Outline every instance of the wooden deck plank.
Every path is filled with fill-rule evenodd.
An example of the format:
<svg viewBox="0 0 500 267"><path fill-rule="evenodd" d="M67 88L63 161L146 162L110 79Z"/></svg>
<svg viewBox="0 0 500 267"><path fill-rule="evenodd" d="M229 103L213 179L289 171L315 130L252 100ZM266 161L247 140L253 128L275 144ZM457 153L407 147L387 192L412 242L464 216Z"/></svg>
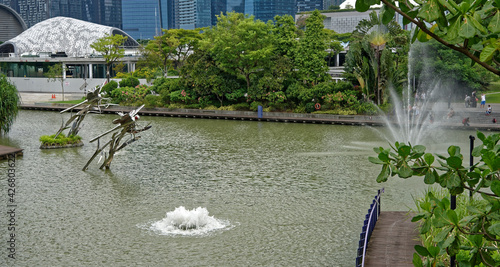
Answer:
<svg viewBox="0 0 500 267"><path fill-rule="evenodd" d="M407 212L387 211L382 211L373 232L368 245L365 262L365 267L377 267L388 266L409 267L413 266L412 262L414 250L414 246L420 244L418 240L418 234L417 223L411 223L411 216Z"/></svg>
<svg viewBox="0 0 500 267"><path fill-rule="evenodd" d="M23 149L0 145L0 159L4 159L7 158L8 155L12 154L16 154L16 156L19 156L23 154Z"/></svg>

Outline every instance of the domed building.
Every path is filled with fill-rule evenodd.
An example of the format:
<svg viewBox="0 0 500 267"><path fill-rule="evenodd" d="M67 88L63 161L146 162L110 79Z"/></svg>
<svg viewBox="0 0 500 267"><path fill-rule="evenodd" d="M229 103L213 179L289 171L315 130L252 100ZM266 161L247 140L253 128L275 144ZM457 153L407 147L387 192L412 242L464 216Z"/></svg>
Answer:
<svg viewBox="0 0 500 267"><path fill-rule="evenodd" d="M44 91L49 90L38 81L37 86L33 86L37 78L47 80L43 73L48 71L49 66L62 63L66 70L63 74L67 90L76 92L85 87L99 85L106 76L106 62L102 55L89 46L103 37L111 35L121 35L127 37L124 47L126 56L118 60L124 63L125 71L135 71L135 64L140 56L138 52L139 43L123 31L117 28L101 25L67 17L55 17L36 24L0 45L0 74L4 74L11 78L20 91L25 91L27 87L31 91Z"/></svg>

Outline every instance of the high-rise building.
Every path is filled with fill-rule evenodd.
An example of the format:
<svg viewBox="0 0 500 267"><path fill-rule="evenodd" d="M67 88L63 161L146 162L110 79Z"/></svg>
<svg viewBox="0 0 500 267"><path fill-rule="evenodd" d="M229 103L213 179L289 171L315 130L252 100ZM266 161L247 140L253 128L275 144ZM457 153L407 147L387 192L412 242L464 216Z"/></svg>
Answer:
<svg viewBox="0 0 500 267"><path fill-rule="evenodd" d="M135 39L152 39L156 36L161 34L162 24L161 16L162 16L161 2L165 2L167 1L149 0L144 0L140 1L134 0L122 0L122 16L123 30L128 34Z"/></svg>
<svg viewBox="0 0 500 267"><path fill-rule="evenodd" d="M318 10L323 10L324 8L324 1L322 0L297 0L296 7L297 5L297 12L302 12Z"/></svg>
<svg viewBox="0 0 500 267"><path fill-rule="evenodd" d="M10 7L20 14L20 15L26 23L28 27L30 27L37 23L50 18L60 16L75 18L108 26L120 28L122 27L121 0L0 0L1 3Z"/></svg>
<svg viewBox="0 0 500 267"><path fill-rule="evenodd" d="M267 22L269 20L273 20L276 15L289 15L294 16L296 8L296 0L245 0L245 14L254 15L256 20L257 19Z"/></svg>

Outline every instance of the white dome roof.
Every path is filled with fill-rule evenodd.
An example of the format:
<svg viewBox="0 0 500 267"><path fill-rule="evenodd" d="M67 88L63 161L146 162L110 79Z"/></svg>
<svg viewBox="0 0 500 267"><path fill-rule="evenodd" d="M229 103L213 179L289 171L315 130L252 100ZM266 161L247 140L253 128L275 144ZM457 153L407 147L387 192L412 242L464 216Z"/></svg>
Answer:
<svg viewBox="0 0 500 267"><path fill-rule="evenodd" d="M97 53L89 45L107 35L118 35L128 36L125 46L132 47L136 47L140 45L135 40L123 31L117 28L106 26L66 17L55 17L43 21L34 25L19 35L0 45L0 53L13 52L19 55L25 53L50 52L54 53L58 52L60 53L65 52L68 57L81 57Z"/></svg>

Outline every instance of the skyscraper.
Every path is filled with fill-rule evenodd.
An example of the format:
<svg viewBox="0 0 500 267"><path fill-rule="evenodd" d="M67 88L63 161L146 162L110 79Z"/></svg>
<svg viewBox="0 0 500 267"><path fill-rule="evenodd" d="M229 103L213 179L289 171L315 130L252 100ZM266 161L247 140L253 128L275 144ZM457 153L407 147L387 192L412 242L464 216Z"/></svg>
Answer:
<svg viewBox="0 0 500 267"><path fill-rule="evenodd" d="M50 18L60 16L69 17L114 27L121 28L122 24L121 7L121 0L0 0L1 3L11 7L13 9L21 16L26 23L28 27L30 27L37 23Z"/></svg>
<svg viewBox="0 0 500 267"><path fill-rule="evenodd" d="M273 20L276 15L289 15L294 16L296 8L296 0L245 0L245 13L247 14L254 15L256 20L257 19L267 22L269 20Z"/></svg>
<svg viewBox="0 0 500 267"><path fill-rule="evenodd" d="M152 39L156 36L161 34L162 24L161 16L162 16L161 2L165 2L167 1L149 0L144 0L140 1L134 0L122 0L122 16L123 30L135 39Z"/></svg>

